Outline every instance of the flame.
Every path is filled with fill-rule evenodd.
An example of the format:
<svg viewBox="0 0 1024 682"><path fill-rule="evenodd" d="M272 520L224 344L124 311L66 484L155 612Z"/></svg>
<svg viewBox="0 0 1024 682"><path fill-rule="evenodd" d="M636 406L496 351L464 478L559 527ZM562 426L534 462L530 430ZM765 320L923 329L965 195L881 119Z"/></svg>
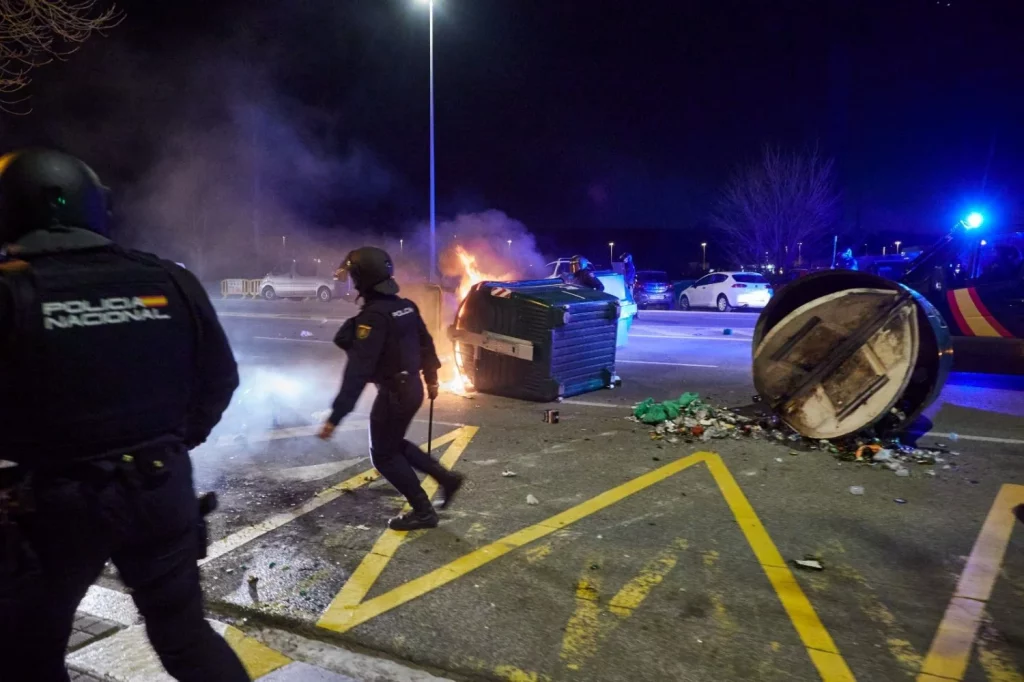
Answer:
<svg viewBox="0 0 1024 682"><path fill-rule="evenodd" d="M459 301L464 299L475 284L484 281L502 281L507 280L511 277L510 273L506 273L499 275L489 274L480 270L476 262L476 258L460 245L455 245L455 252L463 267L463 271L457 293Z"/></svg>

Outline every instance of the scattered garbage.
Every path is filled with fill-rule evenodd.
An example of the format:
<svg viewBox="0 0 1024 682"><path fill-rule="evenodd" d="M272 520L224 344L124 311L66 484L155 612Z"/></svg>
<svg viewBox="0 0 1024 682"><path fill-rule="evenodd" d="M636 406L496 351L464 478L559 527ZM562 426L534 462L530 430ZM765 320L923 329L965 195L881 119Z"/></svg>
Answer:
<svg viewBox="0 0 1024 682"><path fill-rule="evenodd" d="M852 495L860 496L864 494L865 490L863 486L850 486L849 491Z"/></svg>
<svg viewBox="0 0 1024 682"><path fill-rule="evenodd" d="M894 502L898 504L906 504L907 502L908 501L902 498L896 498L895 497Z"/></svg>
<svg viewBox="0 0 1024 682"><path fill-rule="evenodd" d="M537 505L539 504L539 500L532 494L528 494L526 500L527 504L530 505Z"/></svg>
<svg viewBox="0 0 1024 682"><path fill-rule="evenodd" d="M559 410L544 410L543 421L550 424L555 424L559 423Z"/></svg>
<svg viewBox="0 0 1024 682"><path fill-rule="evenodd" d="M360 530L364 530L368 531L372 529L368 526L364 524L360 524L360 525L355 526L355 529Z"/></svg>
<svg viewBox="0 0 1024 682"><path fill-rule="evenodd" d="M685 392L676 399L660 402L650 398L634 406L630 420L651 426L650 437L652 441L666 441L672 444L702 442L724 438L762 440L805 450L826 452L841 460L889 470L899 477L910 477L910 466L914 464L932 466L943 464L947 450L921 447L903 443L898 436L884 431L900 425L906 416L898 408L892 408L890 422L832 441L806 438L784 423L777 415L767 412L765 408L752 406L736 409L716 407L702 399L697 392ZM790 449L789 454L795 456L799 454L798 450ZM950 440L956 440L956 434L950 434ZM760 396L755 396L755 403L760 402ZM949 452L953 457L960 453Z"/></svg>
<svg viewBox="0 0 1024 682"><path fill-rule="evenodd" d="M506 469L506 470L502 471L501 475L507 478L516 477L517 475L518 474L510 470Z"/></svg>
<svg viewBox="0 0 1024 682"><path fill-rule="evenodd" d="M300 334L301 338L307 338L312 337L315 335L311 332L306 330L302 330Z"/></svg>
<svg viewBox="0 0 1024 682"><path fill-rule="evenodd" d="M816 571L824 571L824 566L818 558L808 557L802 560L793 560L793 564L802 569Z"/></svg>

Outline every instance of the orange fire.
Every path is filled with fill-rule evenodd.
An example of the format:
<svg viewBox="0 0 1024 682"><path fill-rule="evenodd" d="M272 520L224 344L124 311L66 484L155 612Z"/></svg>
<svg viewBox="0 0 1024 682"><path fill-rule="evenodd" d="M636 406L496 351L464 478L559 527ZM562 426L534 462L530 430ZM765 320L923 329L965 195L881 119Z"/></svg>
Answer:
<svg viewBox="0 0 1024 682"><path fill-rule="evenodd" d="M482 272L477 265L476 261L476 257L471 254L460 245L455 245L455 252L459 259L462 265L463 271L457 293L459 301L463 300L468 294L474 285L482 281L503 281L511 278L511 274L507 273L496 275Z"/></svg>

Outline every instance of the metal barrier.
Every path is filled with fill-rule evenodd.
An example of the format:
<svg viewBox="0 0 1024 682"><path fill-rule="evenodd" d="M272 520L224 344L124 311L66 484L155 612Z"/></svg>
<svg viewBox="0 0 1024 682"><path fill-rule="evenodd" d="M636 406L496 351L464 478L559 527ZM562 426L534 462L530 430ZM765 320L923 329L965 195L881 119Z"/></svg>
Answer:
<svg viewBox="0 0 1024 682"><path fill-rule="evenodd" d="M231 296L237 296L245 298L257 298L261 295L260 286L262 280L258 279L226 279L221 281L221 294L223 298L227 298Z"/></svg>

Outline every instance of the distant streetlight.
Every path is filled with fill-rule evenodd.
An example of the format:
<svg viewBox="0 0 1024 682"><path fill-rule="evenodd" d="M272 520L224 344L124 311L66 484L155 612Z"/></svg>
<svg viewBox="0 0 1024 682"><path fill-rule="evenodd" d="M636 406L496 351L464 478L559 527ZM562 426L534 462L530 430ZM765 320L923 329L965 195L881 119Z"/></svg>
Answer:
<svg viewBox="0 0 1024 682"><path fill-rule="evenodd" d="M400 253L404 253L404 239L400 239Z"/></svg>
<svg viewBox="0 0 1024 682"><path fill-rule="evenodd" d="M429 250L429 265L428 276L430 282L434 282L436 278L436 227L435 136L434 76L434 0L416 0L421 4L428 5L429 25L429 112L430 184L430 227Z"/></svg>
<svg viewBox="0 0 1024 682"><path fill-rule="evenodd" d="M887 247L885 246L883 246L883 251L882 255L885 256L887 251Z"/></svg>
<svg viewBox="0 0 1024 682"><path fill-rule="evenodd" d="M508 254L510 255L511 250L512 240L510 239L507 240Z"/></svg>
<svg viewBox="0 0 1024 682"><path fill-rule="evenodd" d="M707 245L706 241L701 243L702 251L702 270L707 270L706 253L706 249Z"/></svg>
<svg viewBox="0 0 1024 682"><path fill-rule="evenodd" d="M802 264L802 242L798 242L798 264Z"/></svg>
<svg viewBox="0 0 1024 682"><path fill-rule="evenodd" d="M899 240L894 241L896 248L896 254L899 255L900 253L900 246L902 242Z"/></svg>
<svg viewBox="0 0 1024 682"><path fill-rule="evenodd" d="M610 266L614 261L613 252L614 246L614 242L609 242L608 247L609 245Z"/></svg>
<svg viewBox="0 0 1024 682"><path fill-rule="evenodd" d="M282 248L283 256L286 256L287 252L286 241L286 236L282 236Z"/></svg>

